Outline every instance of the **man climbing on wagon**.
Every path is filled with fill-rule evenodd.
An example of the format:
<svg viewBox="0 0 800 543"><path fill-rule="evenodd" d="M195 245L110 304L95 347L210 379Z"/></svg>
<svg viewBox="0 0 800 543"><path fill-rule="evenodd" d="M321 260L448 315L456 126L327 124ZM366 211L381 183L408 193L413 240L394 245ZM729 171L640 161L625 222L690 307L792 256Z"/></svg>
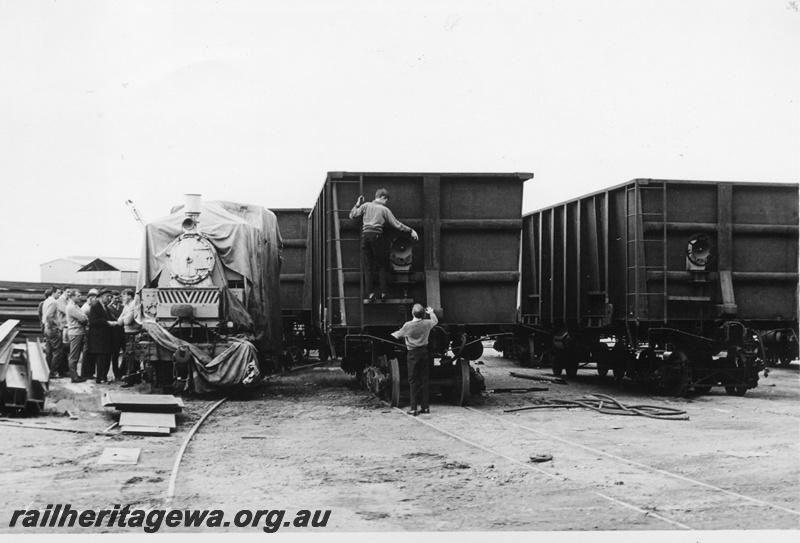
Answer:
<svg viewBox="0 0 800 543"><path fill-rule="evenodd" d="M410 406L409 415L429 414L429 364L428 341L430 332L437 324L438 320L431 307L423 308L421 304L415 304L412 309L413 319L405 323L401 329L391 334L395 339L404 338L407 350L407 358L408 378L410 393ZM429 319L422 320L425 313L429 315ZM417 408L418 404L422 407L418 412Z"/></svg>
<svg viewBox="0 0 800 543"><path fill-rule="evenodd" d="M368 298L372 300L385 300L389 277L386 243L383 234L383 228L385 223L402 232L410 232L412 238L417 242L418 238L416 231L398 221L387 206L389 195L388 191L382 188L376 191L375 198L372 202L365 202L363 195L359 197L349 216L353 219L363 217L361 244L365 268L364 272L365 286L365 291L369 293ZM379 276L379 289L374 289L373 275L376 271Z"/></svg>

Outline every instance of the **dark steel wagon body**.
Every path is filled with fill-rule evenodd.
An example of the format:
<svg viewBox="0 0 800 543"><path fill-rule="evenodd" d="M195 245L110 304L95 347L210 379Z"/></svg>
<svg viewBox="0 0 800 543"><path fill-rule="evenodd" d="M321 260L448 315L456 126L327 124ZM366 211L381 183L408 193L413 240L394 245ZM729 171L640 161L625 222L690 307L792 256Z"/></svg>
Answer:
<svg viewBox="0 0 800 543"><path fill-rule="evenodd" d="M282 239L280 282L280 290L283 324L284 351L280 358L281 365L286 369L293 364L300 362L310 349L320 349L319 337L314 332L311 308L311 278L309 244L309 236L310 208L282 208L270 210L276 215ZM324 348L319 354L323 360L328 358Z"/></svg>
<svg viewBox="0 0 800 543"><path fill-rule="evenodd" d="M515 327L523 183L533 174L463 173L370 173L330 172L311 215L312 308L317 329L327 339L335 354L342 357L342 368L357 375L372 391L390 396L393 404L398 405L401 386L396 371L403 373L405 351L389 335L410 318L414 302L434 307L441 322L432 334L428 350L439 360L431 369L431 382L449 389L459 404L467 399L469 360L481 356L481 336L510 331ZM419 243L411 243L407 235L384 229L392 259L390 290L386 302L369 303L364 288L359 220L349 219L349 213L360 194L369 202L381 187L390 191L389 207L398 220L419 232Z"/></svg>
<svg viewBox="0 0 800 543"><path fill-rule="evenodd" d="M572 375L587 359L596 363L598 371L652 379L682 395L691 386L700 391L723 385L730 394L742 394L757 384L759 370L771 347L786 355L796 349L798 302L798 184L684 181L639 179L529 214L523 218L521 297L521 319L528 336L522 350L530 360L541 356L559 373L563 370ZM777 332L783 344L768 339Z"/></svg>

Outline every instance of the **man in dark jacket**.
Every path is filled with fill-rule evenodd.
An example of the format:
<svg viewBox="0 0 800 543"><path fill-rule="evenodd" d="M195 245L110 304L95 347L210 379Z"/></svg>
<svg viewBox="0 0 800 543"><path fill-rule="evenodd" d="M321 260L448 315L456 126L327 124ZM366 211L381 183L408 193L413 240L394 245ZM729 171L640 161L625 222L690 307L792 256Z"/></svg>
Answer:
<svg viewBox="0 0 800 543"><path fill-rule="evenodd" d="M111 319L106 306L110 303L111 293L107 288L101 288L98 294L98 302L92 305L89 310L88 353L93 360L96 368L96 383L106 383L114 344L113 327L118 326L117 322Z"/></svg>
<svg viewBox="0 0 800 543"><path fill-rule="evenodd" d="M113 340L111 358L111 366L115 380L121 379L122 374L119 363L120 357L120 353L125 343L125 336L122 324L112 328L112 332ZM118 321L122 311L122 306L120 302L120 294L116 291L111 291L111 301L106 307L109 316L112 321Z"/></svg>

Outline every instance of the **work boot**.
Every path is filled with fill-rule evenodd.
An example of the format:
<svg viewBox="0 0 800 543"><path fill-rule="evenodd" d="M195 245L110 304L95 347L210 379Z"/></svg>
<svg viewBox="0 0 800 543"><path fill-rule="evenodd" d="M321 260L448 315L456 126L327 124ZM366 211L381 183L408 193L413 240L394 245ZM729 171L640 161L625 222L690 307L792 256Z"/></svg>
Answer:
<svg viewBox="0 0 800 543"><path fill-rule="evenodd" d="M407 414L412 416L416 416L418 415L418 411L416 409L412 409L408 411L407 410Z"/></svg>

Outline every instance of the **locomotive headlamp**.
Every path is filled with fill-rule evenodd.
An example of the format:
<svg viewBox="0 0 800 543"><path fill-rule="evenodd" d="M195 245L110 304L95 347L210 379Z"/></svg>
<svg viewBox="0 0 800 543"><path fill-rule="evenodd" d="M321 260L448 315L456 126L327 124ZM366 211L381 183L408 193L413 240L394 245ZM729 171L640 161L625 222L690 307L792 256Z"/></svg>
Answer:
<svg viewBox="0 0 800 543"><path fill-rule="evenodd" d="M391 242L389 260L396 266L401 267L410 266L414 259L414 250L413 240L410 238L398 237Z"/></svg>
<svg viewBox="0 0 800 543"><path fill-rule="evenodd" d="M183 231L186 233L195 231L197 228L197 222L191 217L187 217L181 224Z"/></svg>
<svg viewBox="0 0 800 543"><path fill-rule="evenodd" d="M689 239L687 249L687 267L690 269L704 269L715 261L716 257L716 247L714 242L707 234L695 234Z"/></svg>

